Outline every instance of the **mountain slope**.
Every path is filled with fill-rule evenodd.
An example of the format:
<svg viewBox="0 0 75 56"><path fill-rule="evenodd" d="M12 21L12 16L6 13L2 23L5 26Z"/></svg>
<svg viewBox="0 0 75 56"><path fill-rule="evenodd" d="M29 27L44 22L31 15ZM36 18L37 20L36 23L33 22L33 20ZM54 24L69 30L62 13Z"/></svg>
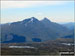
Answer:
<svg viewBox="0 0 75 56"><path fill-rule="evenodd" d="M64 26L71 30L75 28L74 27L75 23L71 22L70 23L62 24Z"/></svg>
<svg viewBox="0 0 75 56"><path fill-rule="evenodd" d="M10 23L12 24L7 24L1 25L1 31L2 29L1 34L2 42L6 41L6 39L7 38L7 40L11 38L10 37L6 37L7 36L5 35L10 36L10 34L14 34L11 36L15 35L20 36L23 36L20 38L24 39L25 36L25 41L22 42L39 42L43 41L52 40L59 38L59 37L67 35L69 31L66 27L63 27L63 26L56 23L49 21L46 17L44 20L40 21L33 17L30 18L26 19L22 21L16 22ZM9 41L8 42L14 41L12 39L14 39L14 37L11 37L13 38ZM16 41L18 41L19 37L15 37L17 38Z"/></svg>
<svg viewBox="0 0 75 56"><path fill-rule="evenodd" d="M49 21L47 18L44 18L44 20L42 20L42 22L46 27L50 29L51 32L51 29L53 33L54 31L58 37L59 35L62 36L67 35L69 31L69 29L65 27L64 26L54 22Z"/></svg>

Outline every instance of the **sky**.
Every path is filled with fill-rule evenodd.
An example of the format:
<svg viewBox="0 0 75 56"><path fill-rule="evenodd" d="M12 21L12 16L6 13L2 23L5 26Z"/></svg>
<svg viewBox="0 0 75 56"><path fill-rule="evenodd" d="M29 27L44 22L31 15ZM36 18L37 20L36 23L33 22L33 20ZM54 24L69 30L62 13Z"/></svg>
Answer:
<svg viewBox="0 0 75 56"><path fill-rule="evenodd" d="M47 17L50 21L55 22L74 22L74 1L1 1L1 23L8 23L12 22L21 21L28 18L33 17L35 17L39 20L41 20L45 17Z"/></svg>

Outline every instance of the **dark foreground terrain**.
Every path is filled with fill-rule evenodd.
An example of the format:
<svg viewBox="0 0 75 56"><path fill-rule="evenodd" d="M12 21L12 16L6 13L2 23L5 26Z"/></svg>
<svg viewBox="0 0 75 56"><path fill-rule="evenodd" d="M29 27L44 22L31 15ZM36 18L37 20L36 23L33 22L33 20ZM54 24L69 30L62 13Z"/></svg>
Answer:
<svg viewBox="0 0 75 56"><path fill-rule="evenodd" d="M68 44L66 44L55 42L47 42L43 43L11 43L7 44L9 43L4 44L4 42L1 46L1 54L4 55L59 55L61 51L62 52L74 52L74 45L72 43ZM9 46L31 46L35 48L9 48Z"/></svg>

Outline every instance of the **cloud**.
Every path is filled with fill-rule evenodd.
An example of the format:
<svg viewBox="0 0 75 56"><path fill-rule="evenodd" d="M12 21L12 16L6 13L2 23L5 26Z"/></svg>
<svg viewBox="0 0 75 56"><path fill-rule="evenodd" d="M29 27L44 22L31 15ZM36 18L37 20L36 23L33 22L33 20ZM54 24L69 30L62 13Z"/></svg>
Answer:
<svg viewBox="0 0 75 56"><path fill-rule="evenodd" d="M66 3L63 1L1 1L1 8L25 8L29 7L38 6L51 5L58 5Z"/></svg>
<svg viewBox="0 0 75 56"><path fill-rule="evenodd" d="M37 15L43 15L43 13L39 12L38 11Z"/></svg>

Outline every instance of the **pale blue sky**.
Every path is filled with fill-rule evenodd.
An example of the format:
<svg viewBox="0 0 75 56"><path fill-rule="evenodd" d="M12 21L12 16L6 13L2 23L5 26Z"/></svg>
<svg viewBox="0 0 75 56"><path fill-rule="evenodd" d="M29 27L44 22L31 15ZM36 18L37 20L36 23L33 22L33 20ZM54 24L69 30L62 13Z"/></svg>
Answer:
<svg viewBox="0 0 75 56"><path fill-rule="evenodd" d="M54 22L73 22L74 20L74 2L72 1L2 1L1 4L1 23L7 23L16 21L20 21L30 17L35 17L39 19L40 20L41 20L45 17L46 17L50 20Z"/></svg>

